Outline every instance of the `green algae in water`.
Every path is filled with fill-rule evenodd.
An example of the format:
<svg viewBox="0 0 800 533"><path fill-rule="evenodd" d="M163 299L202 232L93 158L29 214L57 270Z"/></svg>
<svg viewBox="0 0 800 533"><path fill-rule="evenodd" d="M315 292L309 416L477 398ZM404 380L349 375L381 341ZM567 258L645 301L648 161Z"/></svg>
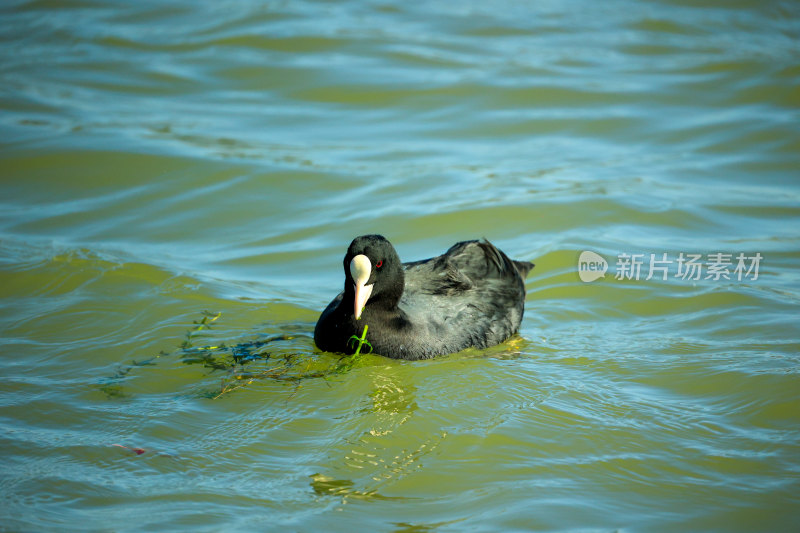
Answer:
<svg viewBox="0 0 800 533"><path fill-rule="evenodd" d="M155 366L160 358L177 357L186 365L199 365L210 370L209 375L219 372L225 374L221 379L218 386L204 391L201 395L211 399L216 399L248 386L258 381L269 380L299 383L311 379L329 379L346 373L356 367L371 350L371 346L366 339L367 325L360 338L353 336L358 346L354 354L341 356L333 365L308 353L294 352L277 353L273 348L277 342L294 340L298 335L285 334L273 335L263 339L227 345L223 342L216 345L195 346L196 341L221 317L221 312L214 313L203 311L201 319L193 321L194 326L188 329L176 351L170 352L162 351L151 357L141 360L135 360L121 367L100 386L100 390L109 398L122 398L130 396L122 386L131 372L144 366ZM360 352L365 344L370 351Z"/></svg>

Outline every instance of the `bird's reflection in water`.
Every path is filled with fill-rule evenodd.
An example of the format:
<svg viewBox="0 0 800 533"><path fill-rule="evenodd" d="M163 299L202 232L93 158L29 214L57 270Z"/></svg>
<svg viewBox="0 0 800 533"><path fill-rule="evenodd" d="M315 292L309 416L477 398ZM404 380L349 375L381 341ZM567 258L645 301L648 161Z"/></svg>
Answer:
<svg viewBox="0 0 800 533"><path fill-rule="evenodd" d="M378 492L388 490L392 483L422 468L421 458L436 449L447 434L443 432L430 433L415 427L415 413L418 409L415 386L399 377L397 367L388 366L374 369L373 390L367 395L364 407L360 410L361 422L355 429L358 433L354 438L345 440L339 449L343 455L331 458L329 474L316 474L312 476L312 488L318 494L341 496L344 502L350 498L389 498Z"/></svg>

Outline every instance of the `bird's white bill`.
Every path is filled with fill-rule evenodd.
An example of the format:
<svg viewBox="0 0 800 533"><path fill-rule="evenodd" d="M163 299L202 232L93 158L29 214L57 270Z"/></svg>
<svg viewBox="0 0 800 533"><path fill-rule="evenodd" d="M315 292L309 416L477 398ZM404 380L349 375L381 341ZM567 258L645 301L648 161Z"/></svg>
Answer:
<svg viewBox="0 0 800 533"><path fill-rule="evenodd" d="M354 282L355 295L354 302L354 313L357 320L361 317L364 307L371 294L373 288L373 284L365 285L371 274L371 262L366 256L361 254L354 256L350 263L350 272Z"/></svg>

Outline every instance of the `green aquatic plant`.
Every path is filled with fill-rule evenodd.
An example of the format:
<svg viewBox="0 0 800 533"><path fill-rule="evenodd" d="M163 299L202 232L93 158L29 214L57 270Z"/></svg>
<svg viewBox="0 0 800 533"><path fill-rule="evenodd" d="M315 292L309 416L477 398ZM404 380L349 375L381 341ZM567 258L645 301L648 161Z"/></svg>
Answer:
<svg viewBox="0 0 800 533"><path fill-rule="evenodd" d="M213 313L206 311L202 311L203 317L200 321L193 321L195 327L189 329L185 335L185 339L179 347L183 349L188 349L193 346L192 339L201 331L211 328L211 324L221 317L221 312Z"/></svg>
<svg viewBox="0 0 800 533"><path fill-rule="evenodd" d="M365 325L361 338L356 335L351 336L348 341L348 346L352 348L357 345L354 355L360 355L361 349L363 345L368 345L369 351L364 353L372 353L372 347L368 340L367 342L366 336L368 329L368 325Z"/></svg>
<svg viewBox="0 0 800 533"><path fill-rule="evenodd" d="M124 390L121 383L133 369L145 366L155 366L157 359L171 355L170 353L162 350L156 355L140 361L133 360L128 364L120 367L115 374L105 379L99 388L108 397L127 397L128 395ZM202 311L202 319L193 321L194 326L189 329L184 336L184 340L178 346L180 350L190 350L192 347L192 339L201 331L211 328L211 324L221 317L221 312L214 313L207 311Z"/></svg>
<svg viewBox="0 0 800 533"><path fill-rule="evenodd" d="M108 398L115 397L123 398L129 396L122 387L121 383L133 369L145 366L155 366L154 360L163 356L170 355L166 352L162 351L158 354L150 358L140 361L133 360L130 364L119 368L116 373L108 378L101 384L100 389Z"/></svg>
<svg viewBox="0 0 800 533"><path fill-rule="evenodd" d="M283 334L252 341L229 345L222 343L196 346L198 339L218 321L222 314L203 311L201 319L193 321L194 326L188 329L176 351L170 352L161 351L155 356L123 366L112 376L106 379L99 388L109 397L128 397L122 385L132 370L139 367L156 365L158 359L168 356L177 356L183 364L200 365L214 373L224 373L219 386L205 392L203 396L216 399L258 381L268 380L299 383L311 379L328 379L347 372L358 364L363 356L372 352L372 347L366 337L368 329L366 325L361 336L352 336L354 354L343 356L335 363L331 364L305 353L281 349L277 343L296 339L298 335Z"/></svg>
<svg viewBox="0 0 800 533"><path fill-rule="evenodd" d="M355 350L354 354L347 356L343 356L332 370L331 375L345 373L352 369L361 359L363 355L366 355L372 353L372 346L366 338L368 329L368 325L365 325L361 338L354 334L348 341L348 347ZM365 344L370 350L363 353L361 351Z"/></svg>

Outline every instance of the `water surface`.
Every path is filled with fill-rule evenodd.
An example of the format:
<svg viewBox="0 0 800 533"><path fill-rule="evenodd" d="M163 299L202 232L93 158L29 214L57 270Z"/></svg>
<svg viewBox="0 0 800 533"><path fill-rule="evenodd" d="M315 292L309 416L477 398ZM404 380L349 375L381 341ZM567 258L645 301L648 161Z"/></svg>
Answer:
<svg viewBox="0 0 800 533"><path fill-rule="evenodd" d="M0 440L0 530L413 530L791 531L800 520L799 276L800 258L800 10L794 2L377 2L121 2L99 1L7 1L0 9ZM341 258L354 235L386 234L406 261L437 255L459 240L487 237L514 258L534 261L520 335L500 346L418 363L368 356L343 369L338 356L317 351L311 337L318 314L342 286ZM578 255L589 249L608 261L606 277L585 284L578 276ZM704 270L698 280L679 276L679 254L700 254ZM736 276L737 255L762 256L757 275ZM731 254L726 276L708 277L710 254ZM626 277L621 254L642 254L642 275ZM664 274L650 275L651 255L670 261Z"/></svg>

